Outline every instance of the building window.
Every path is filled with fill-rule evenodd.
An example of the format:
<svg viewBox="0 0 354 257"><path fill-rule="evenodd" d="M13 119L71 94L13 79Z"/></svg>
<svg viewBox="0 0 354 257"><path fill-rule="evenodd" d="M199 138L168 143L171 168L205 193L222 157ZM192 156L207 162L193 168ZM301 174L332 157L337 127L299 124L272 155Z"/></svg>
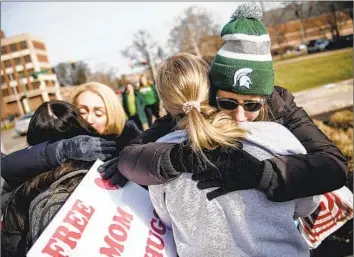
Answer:
<svg viewBox="0 0 354 257"><path fill-rule="evenodd" d="M32 62L31 61L31 59L30 55L27 55L23 58L25 58L25 62L28 63Z"/></svg>
<svg viewBox="0 0 354 257"><path fill-rule="evenodd" d="M8 88L4 88L3 90L2 88L2 95L5 97L10 95L9 89Z"/></svg>
<svg viewBox="0 0 354 257"><path fill-rule="evenodd" d="M24 42L20 42L20 49L23 50L28 48L27 43L26 41L22 41Z"/></svg>
<svg viewBox="0 0 354 257"><path fill-rule="evenodd" d="M37 57L39 62L49 63L49 61L46 55L44 55L38 54Z"/></svg>
<svg viewBox="0 0 354 257"><path fill-rule="evenodd" d="M21 62L20 58L16 58L14 59L15 65L20 65L21 63Z"/></svg>
<svg viewBox="0 0 354 257"><path fill-rule="evenodd" d="M34 73L34 69L32 67L31 69L27 69L27 72L26 72L28 76L30 76Z"/></svg>
<svg viewBox="0 0 354 257"><path fill-rule="evenodd" d="M33 41L33 44L34 48L41 50L45 50L45 48L44 44L41 43L36 41Z"/></svg>
<svg viewBox="0 0 354 257"><path fill-rule="evenodd" d="M17 50L17 45L15 44L11 44L10 46L11 52L16 52Z"/></svg>
<svg viewBox="0 0 354 257"><path fill-rule="evenodd" d="M1 49L1 55L7 54L7 50L6 46L2 46Z"/></svg>
<svg viewBox="0 0 354 257"><path fill-rule="evenodd" d="M6 60L4 63L6 68L8 68L12 66L10 60Z"/></svg>
<svg viewBox="0 0 354 257"><path fill-rule="evenodd" d="M32 86L33 90L41 88L40 87L40 82L38 81L36 82L32 82Z"/></svg>
<svg viewBox="0 0 354 257"><path fill-rule="evenodd" d="M46 80L45 82L47 87L53 87L55 85L54 81L50 80Z"/></svg>
<svg viewBox="0 0 354 257"><path fill-rule="evenodd" d="M22 71L18 72L19 79L20 78L24 78L25 76L24 71Z"/></svg>

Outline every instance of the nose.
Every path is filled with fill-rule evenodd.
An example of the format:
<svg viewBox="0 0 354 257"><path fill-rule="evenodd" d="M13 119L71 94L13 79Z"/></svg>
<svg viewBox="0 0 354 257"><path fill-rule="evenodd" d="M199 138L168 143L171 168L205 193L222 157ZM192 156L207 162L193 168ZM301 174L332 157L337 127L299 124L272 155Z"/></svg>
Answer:
<svg viewBox="0 0 354 257"><path fill-rule="evenodd" d="M238 122L242 122L247 121L247 118L245 114L245 110L244 110L243 106L239 105L234 111L233 114L233 118Z"/></svg>
<svg viewBox="0 0 354 257"><path fill-rule="evenodd" d="M86 116L86 121L91 125L93 125L95 122L94 115L92 113L88 113L87 118Z"/></svg>

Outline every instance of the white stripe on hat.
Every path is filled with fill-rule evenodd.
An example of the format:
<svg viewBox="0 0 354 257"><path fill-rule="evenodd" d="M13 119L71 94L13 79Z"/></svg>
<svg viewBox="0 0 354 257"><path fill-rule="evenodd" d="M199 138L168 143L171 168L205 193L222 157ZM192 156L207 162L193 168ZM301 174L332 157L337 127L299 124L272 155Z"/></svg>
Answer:
<svg viewBox="0 0 354 257"><path fill-rule="evenodd" d="M270 39L269 34L265 34L257 36L258 35L251 35L240 33L236 33L234 34L227 34L222 37L222 39L226 41L229 40L245 40L255 42L261 42L270 41Z"/></svg>
<svg viewBox="0 0 354 257"><path fill-rule="evenodd" d="M219 54L221 56L228 58L244 60L255 61L272 61L272 57L270 53L269 54L261 55L250 54L238 53L228 51L221 49L216 53Z"/></svg>

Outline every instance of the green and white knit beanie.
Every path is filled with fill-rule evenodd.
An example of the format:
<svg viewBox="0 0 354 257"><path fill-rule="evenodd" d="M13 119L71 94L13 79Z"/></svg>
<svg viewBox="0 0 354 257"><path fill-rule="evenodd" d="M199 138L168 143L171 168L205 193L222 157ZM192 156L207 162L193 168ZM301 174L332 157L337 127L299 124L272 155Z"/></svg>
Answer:
<svg viewBox="0 0 354 257"><path fill-rule="evenodd" d="M214 92L219 89L239 94L248 95L271 95L274 88L274 73L272 57L270 52L271 44L270 38L267 29L261 20L263 15L261 8L257 5L253 3L248 3L240 5L231 17L231 20L223 28L221 32L221 36L225 43L217 53L211 65L210 72L211 88Z"/></svg>

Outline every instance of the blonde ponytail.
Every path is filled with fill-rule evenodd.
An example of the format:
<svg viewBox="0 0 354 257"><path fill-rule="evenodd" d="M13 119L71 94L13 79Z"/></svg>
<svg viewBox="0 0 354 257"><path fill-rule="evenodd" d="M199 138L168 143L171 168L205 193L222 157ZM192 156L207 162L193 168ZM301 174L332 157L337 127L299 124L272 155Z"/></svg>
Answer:
<svg viewBox="0 0 354 257"><path fill-rule="evenodd" d="M180 53L168 59L164 62L159 70L157 77L156 85L159 96L163 103L166 109L170 114L175 115L185 112L186 115L178 121L178 127L186 131L192 147L194 151L198 152L205 156L202 151L203 149L212 150L218 147L237 147L240 139L244 138L245 134L244 130L238 127L236 122L228 115L212 107L208 103L209 90L208 73L208 66L203 60L193 55L185 53ZM190 105L188 111L184 110L185 103L199 103L200 109L195 105Z"/></svg>

